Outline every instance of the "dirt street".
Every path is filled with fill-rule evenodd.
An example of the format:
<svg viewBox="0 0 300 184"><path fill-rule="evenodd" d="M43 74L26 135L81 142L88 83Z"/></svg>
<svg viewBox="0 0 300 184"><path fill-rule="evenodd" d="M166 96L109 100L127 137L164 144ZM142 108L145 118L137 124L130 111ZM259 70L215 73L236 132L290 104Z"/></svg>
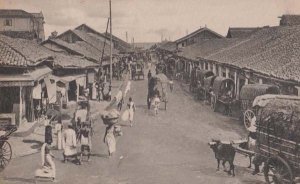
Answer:
<svg viewBox="0 0 300 184"><path fill-rule="evenodd" d="M193 97L176 82L173 93L168 93L169 102L167 105L167 111L160 109L158 116L154 116L153 111L148 111L146 104L147 88L147 79L132 82L131 90L125 101L127 104L129 96L133 97L137 110L135 114L133 127L128 126L128 122L122 122L123 126L122 128L124 135L117 140L117 151L113 158L107 159L107 147L103 142L104 131L105 129L101 119L97 119L93 141L93 153L91 162L85 162L80 167L71 163L61 163L62 158L61 151L53 151L56 156L55 162L57 169L57 183L68 184L74 183L83 184L88 178L89 184L98 184L100 183L111 184L187 184L212 183L217 184L221 183L225 184L242 183L263 183L262 175L253 177L251 174L252 170L246 168L249 163L248 159L238 154L235 161L236 169L236 177L228 176L225 172L221 171L216 172L216 168L217 164L212 151L207 144L213 138L225 140L232 140L241 138L246 136L243 126L237 121L214 112L206 105L203 102L195 101ZM33 177L35 169L39 166L40 160L40 154L35 154L30 156L14 159L7 168L1 175L3 176L1 183L34 183Z"/></svg>

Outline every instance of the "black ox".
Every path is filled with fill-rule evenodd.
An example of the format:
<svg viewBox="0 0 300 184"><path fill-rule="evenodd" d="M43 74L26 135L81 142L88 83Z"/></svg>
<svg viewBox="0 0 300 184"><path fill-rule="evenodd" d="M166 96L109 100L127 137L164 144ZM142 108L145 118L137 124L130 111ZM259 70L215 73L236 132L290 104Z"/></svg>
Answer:
<svg viewBox="0 0 300 184"><path fill-rule="evenodd" d="M210 147L213 151L215 153L215 157L217 160L217 170L218 172L219 168L220 161L224 161L222 163L224 170L225 171L229 173L231 176L231 170L232 172L232 176L235 176L234 166L233 161L234 163L235 154L235 150L232 144L224 144L219 140L212 140L212 142L208 143ZM226 171L225 168L225 163L228 162L230 166L230 167L229 171Z"/></svg>

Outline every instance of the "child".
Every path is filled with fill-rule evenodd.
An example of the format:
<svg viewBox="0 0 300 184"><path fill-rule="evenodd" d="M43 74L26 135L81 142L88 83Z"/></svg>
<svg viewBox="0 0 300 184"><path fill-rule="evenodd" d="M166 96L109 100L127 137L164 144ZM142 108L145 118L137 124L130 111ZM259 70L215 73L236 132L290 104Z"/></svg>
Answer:
<svg viewBox="0 0 300 184"><path fill-rule="evenodd" d="M56 173L55 165L52 159L54 157L51 152L52 137L52 133L50 129L46 129L45 136L45 142L41 148L41 154L42 164L41 162L42 168L35 171L35 177L46 178L53 178L54 181L55 177L55 173Z"/></svg>
<svg viewBox="0 0 300 184"><path fill-rule="evenodd" d="M135 110L136 110L135 105L131 97L130 96L129 101L127 105L129 112L129 117L130 125L132 128L133 124L133 118Z"/></svg>
<svg viewBox="0 0 300 184"><path fill-rule="evenodd" d="M89 153L87 154L88 158L88 162L90 161L91 145L91 134L90 130L89 125L86 121L83 125L83 126L80 131L80 138L81 148L81 152L80 161L82 161L83 154L85 150Z"/></svg>
<svg viewBox="0 0 300 184"><path fill-rule="evenodd" d="M155 113L155 115L158 115L159 106L160 104L160 100L157 94L156 94L153 100L154 109Z"/></svg>

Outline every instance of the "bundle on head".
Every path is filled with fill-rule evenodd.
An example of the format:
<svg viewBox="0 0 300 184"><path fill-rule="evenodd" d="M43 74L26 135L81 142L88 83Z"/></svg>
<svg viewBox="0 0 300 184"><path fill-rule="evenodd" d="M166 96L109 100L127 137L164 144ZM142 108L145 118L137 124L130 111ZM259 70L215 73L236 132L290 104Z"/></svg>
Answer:
<svg viewBox="0 0 300 184"><path fill-rule="evenodd" d="M101 116L102 119L104 124L107 125L116 124L118 121L118 117L119 119L120 113L115 109L113 109L109 111L104 111Z"/></svg>
<svg viewBox="0 0 300 184"><path fill-rule="evenodd" d="M234 168L234 164L233 164L235 156L235 150L232 144L225 144L223 143L219 140L215 140L213 139L212 141L208 143L208 144L213 151L217 160L217 170L219 170L219 165L221 160L222 162L223 168L225 168L225 164L227 161L230 165L230 168L228 172L230 175L232 170L232 175L235 176Z"/></svg>

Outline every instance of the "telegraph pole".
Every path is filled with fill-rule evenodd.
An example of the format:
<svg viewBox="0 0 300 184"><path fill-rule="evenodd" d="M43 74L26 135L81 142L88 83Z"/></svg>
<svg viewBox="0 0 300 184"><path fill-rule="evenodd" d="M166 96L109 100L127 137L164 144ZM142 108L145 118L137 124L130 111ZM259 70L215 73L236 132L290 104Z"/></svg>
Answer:
<svg viewBox="0 0 300 184"><path fill-rule="evenodd" d="M113 74L112 67L112 58L113 60L112 55L113 48L112 37L112 13L111 0L109 0L110 14L110 86L112 82L112 72Z"/></svg>

